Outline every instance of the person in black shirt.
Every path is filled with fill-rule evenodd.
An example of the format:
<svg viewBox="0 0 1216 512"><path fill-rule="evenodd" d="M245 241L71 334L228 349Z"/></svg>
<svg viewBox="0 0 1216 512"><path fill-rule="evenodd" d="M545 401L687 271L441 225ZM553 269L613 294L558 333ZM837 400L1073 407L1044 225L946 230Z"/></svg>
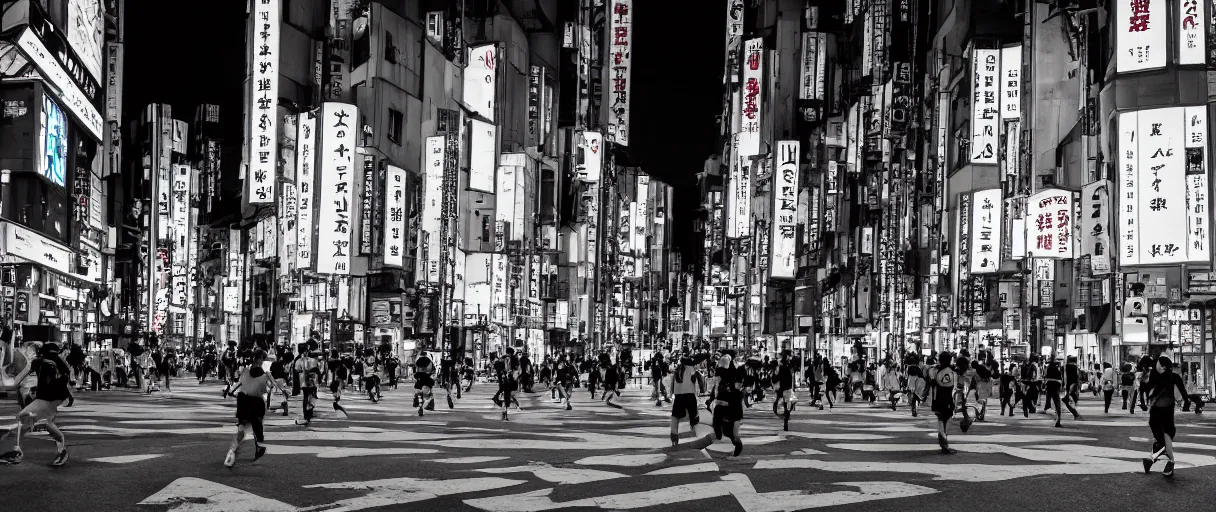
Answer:
<svg viewBox="0 0 1216 512"><path fill-rule="evenodd" d="M432 391L435 382L433 376L435 372L435 365L428 355L426 351L421 351L415 362L415 388L416 390L414 402L415 407L417 407L419 416L424 416L424 410L434 410Z"/></svg>
<svg viewBox="0 0 1216 512"><path fill-rule="evenodd" d="M449 354L445 353L441 359L440 372L440 379L441 385L446 392L446 400L450 410L454 408L454 402L452 396L452 387L459 385L456 376L456 360Z"/></svg>
<svg viewBox="0 0 1216 512"><path fill-rule="evenodd" d="M288 416L288 401L287 382L288 374L286 369L290 367L292 360L292 356L290 350L282 350L277 355L276 359L270 364L270 375L276 385L277 389L282 390L282 398L281 407L283 416ZM272 411L278 410L272 407Z"/></svg>
<svg viewBox="0 0 1216 512"><path fill-rule="evenodd" d="M331 350L330 358L327 365L331 370L331 378L330 389L333 396L333 409L340 412L344 415L349 416L346 410L339 402L350 378L350 367L346 365L336 349Z"/></svg>
<svg viewBox="0 0 1216 512"><path fill-rule="evenodd" d="M784 430L788 432L788 425L790 417L796 405L796 398L794 394L794 371L791 360L791 354L790 350L784 350L781 355L780 361L775 371L773 381L777 388L776 395L773 405L773 413L784 421ZM782 409L778 410L780 405Z"/></svg>
<svg viewBox="0 0 1216 512"><path fill-rule="evenodd" d="M1014 416L1015 407L1014 394L1016 387L1017 376L1016 378L1017 367L1016 364L1010 364L1004 373L1001 374L999 382L1000 389L999 393L999 397L1001 405L1001 416L1005 415L1006 406L1008 406L1009 416Z"/></svg>
<svg viewBox="0 0 1216 512"><path fill-rule="evenodd" d="M225 388L222 393L223 398L227 398L231 393L232 387L237 376L238 362L238 353L236 347L236 342L229 340L227 348L220 359L220 377L225 383Z"/></svg>
<svg viewBox="0 0 1216 512"><path fill-rule="evenodd" d="M1062 427L1061 420L1062 412L1061 397L1061 393L1064 388L1064 375L1058 360L1052 360L1045 370L1045 409L1050 409L1054 403L1056 418L1055 427ZM1077 412L1070 404L1068 407L1075 419L1077 416Z"/></svg>
<svg viewBox="0 0 1216 512"><path fill-rule="evenodd" d="M22 462L21 437L22 433L30 431L38 421L46 421L47 431L55 442L57 451L52 466L61 466L67 461L68 455L63 434L55 423L59 407L65 400L69 408L74 402L70 383L71 369L60 353L60 349L57 343L46 343L40 348L38 356L27 368L17 375L15 381L20 382L32 371L37 374L37 392L35 398L17 414L18 426L0 436L0 442L10 435L16 434L14 449L0 457L0 463L13 465Z"/></svg>
<svg viewBox="0 0 1216 512"><path fill-rule="evenodd" d="M1177 433L1174 421L1174 410L1176 406L1176 393L1180 395L1185 402L1189 403L1190 398L1186 391L1182 378L1173 371L1173 363L1167 356L1159 356L1156 362L1156 366L1147 383L1141 386L1141 395L1146 397L1151 406L1149 410L1149 425L1154 438L1152 457L1142 459L1145 473L1149 473L1153 464L1163 455L1167 457L1167 463L1163 475L1167 477L1173 476L1175 458L1173 446L1173 439Z"/></svg>

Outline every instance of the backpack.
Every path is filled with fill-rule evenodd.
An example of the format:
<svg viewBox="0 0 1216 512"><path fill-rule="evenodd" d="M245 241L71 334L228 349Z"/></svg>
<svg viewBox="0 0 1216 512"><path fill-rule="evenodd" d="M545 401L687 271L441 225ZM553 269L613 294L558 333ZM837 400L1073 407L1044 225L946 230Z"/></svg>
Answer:
<svg viewBox="0 0 1216 512"><path fill-rule="evenodd" d="M1130 387L1135 384L1136 378L1134 373L1127 372L1121 374L1121 381L1122 385Z"/></svg>
<svg viewBox="0 0 1216 512"><path fill-rule="evenodd" d="M128 351L132 357L137 358L141 356L144 352L144 348L140 344L136 343L129 344Z"/></svg>
<svg viewBox="0 0 1216 512"><path fill-rule="evenodd" d="M955 387L958 381L958 376L952 367L938 368L934 379L939 387L947 388L951 388Z"/></svg>
<svg viewBox="0 0 1216 512"><path fill-rule="evenodd" d="M38 359L35 366L37 375L37 389L45 396L50 397L53 392L52 390L59 386L61 378L65 376L60 374L58 365L53 361L49 359Z"/></svg>

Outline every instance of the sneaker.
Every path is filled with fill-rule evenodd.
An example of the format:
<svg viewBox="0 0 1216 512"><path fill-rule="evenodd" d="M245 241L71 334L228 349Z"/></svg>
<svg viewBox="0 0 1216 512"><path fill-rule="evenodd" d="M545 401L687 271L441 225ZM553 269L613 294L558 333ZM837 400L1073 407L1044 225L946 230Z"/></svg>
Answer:
<svg viewBox="0 0 1216 512"><path fill-rule="evenodd" d="M567 404L565 408L565 410L569 411L572 410L572 406L569 404Z"/></svg>
<svg viewBox="0 0 1216 512"><path fill-rule="evenodd" d="M940 434L939 433L938 440L939 446L943 452L948 451L948 443L946 437Z"/></svg>
<svg viewBox="0 0 1216 512"><path fill-rule="evenodd" d="M970 418L964 417L960 422L960 428L963 433L967 432L971 426L973 422Z"/></svg>
<svg viewBox="0 0 1216 512"><path fill-rule="evenodd" d="M1163 473L1164 476L1172 478L1174 474L1174 461L1169 461L1166 465L1165 469Z"/></svg>
<svg viewBox="0 0 1216 512"><path fill-rule="evenodd" d="M308 420L297 419L295 423L298 426L309 427L310 425L310 421Z"/></svg>
<svg viewBox="0 0 1216 512"><path fill-rule="evenodd" d="M19 448L13 448L15 449L0 456L0 464L13 465L19 464L23 459L23 451Z"/></svg>
<svg viewBox="0 0 1216 512"><path fill-rule="evenodd" d="M418 410L418 416L424 416L424 409L423 407L419 407Z"/></svg>
<svg viewBox="0 0 1216 512"><path fill-rule="evenodd" d="M51 465L57 467L64 465L68 459L68 452L65 448L58 451L54 460Z"/></svg>
<svg viewBox="0 0 1216 512"><path fill-rule="evenodd" d="M449 407L449 409L454 409L454 402L452 397L448 395L447 399L447 403Z"/></svg>
<svg viewBox="0 0 1216 512"><path fill-rule="evenodd" d="M733 452L733 456L738 456L742 453L743 449L743 445L741 443L739 444L735 444Z"/></svg>
<svg viewBox="0 0 1216 512"><path fill-rule="evenodd" d="M501 420L504 421L509 421L508 419L508 415L507 411L503 411L501 414Z"/></svg>
<svg viewBox="0 0 1216 512"><path fill-rule="evenodd" d="M267 450L265 446L258 446L255 450L255 455L254 460L256 461L265 455Z"/></svg>
<svg viewBox="0 0 1216 512"><path fill-rule="evenodd" d="M224 466L228 468L232 468L234 466L236 458L236 454L233 450L229 450L226 455L224 462Z"/></svg>

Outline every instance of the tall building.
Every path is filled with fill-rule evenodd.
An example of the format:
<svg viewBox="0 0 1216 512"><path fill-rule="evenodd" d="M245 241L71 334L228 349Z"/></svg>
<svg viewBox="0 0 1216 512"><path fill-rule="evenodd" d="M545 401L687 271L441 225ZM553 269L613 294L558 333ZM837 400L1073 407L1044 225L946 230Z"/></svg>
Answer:
<svg viewBox="0 0 1216 512"><path fill-rule="evenodd" d="M116 36L118 27L99 2L42 2L20 0L0 2L0 33L8 35L0 43L0 94L5 120L0 129L0 170L4 171L0 186L0 256L0 286L4 286L4 330L13 329L25 340L81 343L94 355L110 347L119 324L113 323L117 290L112 254L115 238L108 206L113 182L107 178L115 168L110 145L117 117L111 101L119 95L120 84L113 84L113 61L107 58L107 36Z"/></svg>

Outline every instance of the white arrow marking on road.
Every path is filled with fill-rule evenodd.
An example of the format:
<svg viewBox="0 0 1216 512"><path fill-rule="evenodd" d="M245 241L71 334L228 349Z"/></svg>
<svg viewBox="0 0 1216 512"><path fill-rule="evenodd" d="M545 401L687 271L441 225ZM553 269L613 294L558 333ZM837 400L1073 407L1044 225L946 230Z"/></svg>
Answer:
<svg viewBox="0 0 1216 512"><path fill-rule="evenodd" d="M713 462L670 467L657 470L647 473L643 476L663 475L686 474L713 472L719 472L719 466Z"/></svg>
<svg viewBox="0 0 1216 512"><path fill-rule="evenodd" d="M631 455L625 454L615 455L595 456L587 457L574 462L578 465L594 465L628 467L637 467L656 464L660 463L666 460L667 454L657 453L659 454L637 454Z"/></svg>
<svg viewBox="0 0 1216 512"><path fill-rule="evenodd" d="M176 480L157 493L139 503L141 505L169 505L169 510L177 512L295 512L297 508L278 501L265 498L231 487L197 478L185 477Z"/></svg>
<svg viewBox="0 0 1216 512"><path fill-rule="evenodd" d="M730 474L722 477L720 482L689 484L639 492L588 498L557 503L549 497L554 489L545 489L521 494L465 500L465 504L489 512L536 512L566 508L596 508L614 510L624 510L659 506L733 495L746 512L789 512L876 500L918 496L939 492L930 488L898 482L855 482L834 484L855 487L860 491L838 491L826 493L815 493L799 490L757 493L745 474Z"/></svg>
<svg viewBox="0 0 1216 512"><path fill-rule="evenodd" d="M537 477L548 482L564 485L584 483L622 478L628 478L628 475L620 473L589 469L573 468L558 468L542 463L524 466L479 469L475 471L491 474L532 473Z"/></svg>
<svg viewBox="0 0 1216 512"><path fill-rule="evenodd" d="M122 464L131 463L163 457L165 454L146 454L142 455L136 455L118 456L87 459L92 462L98 462L114 464Z"/></svg>
<svg viewBox="0 0 1216 512"><path fill-rule="evenodd" d="M365 490L370 492L362 496L344 500L331 504L301 509L301 512L321 511L332 512L344 512L410 503L428 500L442 496L485 491L523 484L527 481L491 477L483 478L437 480L410 478L399 478L362 482L352 482L310 485L304 488Z"/></svg>

